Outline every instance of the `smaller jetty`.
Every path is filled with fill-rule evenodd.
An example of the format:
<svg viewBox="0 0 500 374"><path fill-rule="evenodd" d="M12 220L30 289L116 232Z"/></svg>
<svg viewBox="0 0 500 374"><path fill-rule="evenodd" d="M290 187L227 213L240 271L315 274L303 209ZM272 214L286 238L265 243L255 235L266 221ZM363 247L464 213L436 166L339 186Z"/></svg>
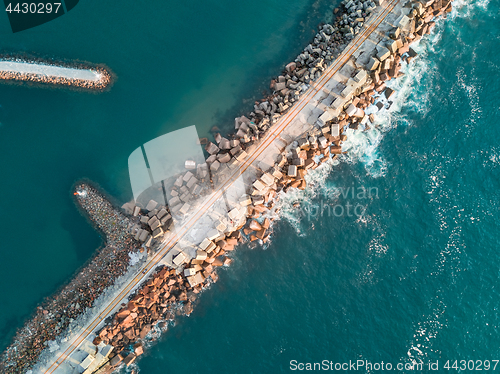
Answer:
<svg viewBox="0 0 500 374"><path fill-rule="evenodd" d="M71 322L92 306L105 289L113 285L116 279L125 273L129 265L130 259L129 254L140 250L140 245L130 233L131 222L121 211L113 206L97 189L86 184L79 184L76 189L76 202L106 239L105 245L87 265L81 269L71 281L58 292L41 304L36 310L34 314L17 333L12 343L3 354L0 361L0 373L21 374L31 368L49 342L53 340L60 334L67 329Z"/></svg>
<svg viewBox="0 0 500 374"><path fill-rule="evenodd" d="M79 64L73 64L57 63L54 61L35 59L26 59L11 57L0 57L0 79L10 81L19 81L67 86L93 90L102 90L108 86L111 82L111 74L105 69L101 67L92 67Z"/></svg>

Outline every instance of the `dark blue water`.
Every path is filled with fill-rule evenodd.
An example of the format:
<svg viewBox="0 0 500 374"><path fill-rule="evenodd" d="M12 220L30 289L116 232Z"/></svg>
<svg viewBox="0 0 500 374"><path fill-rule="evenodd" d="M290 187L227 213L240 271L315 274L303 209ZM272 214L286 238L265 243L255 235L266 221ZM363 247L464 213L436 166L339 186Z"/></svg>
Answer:
<svg viewBox="0 0 500 374"><path fill-rule="evenodd" d="M191 317L179 319L147 352L137 365L141 373L191 372L196 373L289 373L292 359L302 363L326 360L338 363L360 360L390 364L424 362L424 372L458 372L444 369L447 360L490 360L499 359L499 243L500 131L498 127L500 76L498 0L465 5L417 49L421 55L400 84L400 95L389 113L381 116L378 128L366 133L353 133L347 145L351 151L340 163L317 171L310 179L310 189L286 197L282 202L283 215L266 250L243 248L236 253L233 265L222 272L220 281L202 295ZM110 19L96 20L94 0L78 6L70 14L27 34L4 39L9 47L107 63L120 77L111 91L100 95L0 86L2 159L3 176L1 186L2 227L9 227L1 248L4 259L0 273L4 306L0 311L4 343L36 303L65 280L98 246L100 240L77 214L69 197L71 183L82 176L91 177L124 202L130 197L126 163L129 152L153 137L195 122L203 135L215 124L223 128L248 98L259 93L268 78L296 53L332 4L299 0L282 3L267 1L238 4L209 2L177 4L169 9L161 6L153 19L139 4L132 12L113 2L117 14ZM9 228L20 207L34 210L24 226ZM347 213L347 205L364 207L362 216ZM26 275L21 282L12 278L23 268ZM437 363L440 369L431 371L426 363ZM300 209L291 207L296 200L303 202ZM356 194L365 187L372 195ZM68 43L71 30L76 43Z"/></svg>

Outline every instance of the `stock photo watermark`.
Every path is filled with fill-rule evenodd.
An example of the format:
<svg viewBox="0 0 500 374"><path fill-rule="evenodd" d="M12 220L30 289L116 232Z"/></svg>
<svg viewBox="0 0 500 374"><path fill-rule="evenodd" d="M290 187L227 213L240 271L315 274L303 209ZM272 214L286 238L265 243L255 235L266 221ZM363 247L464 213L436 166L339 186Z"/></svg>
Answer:
<svg viewBox="0 0 500 374"><path fill-rule="evenodd" d="M332 189L332 196L337 197L333 203L330 199L326 201L322 199L318 204L301 204L300 208L303 216L307 217L308 220L313 220L324 217L360 217L364 216L368 206L367 202L379 198L379 191L377 187L370 187L360 186L358 187L350 186L348 187L336 187Z"/></svg>

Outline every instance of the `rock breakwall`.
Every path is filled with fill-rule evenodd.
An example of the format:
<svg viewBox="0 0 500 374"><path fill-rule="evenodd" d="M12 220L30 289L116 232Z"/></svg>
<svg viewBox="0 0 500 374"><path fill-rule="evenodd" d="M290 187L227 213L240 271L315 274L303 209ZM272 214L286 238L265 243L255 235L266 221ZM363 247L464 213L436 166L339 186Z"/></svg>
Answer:
<svg viewBox="0 0 500 374"><path fill-rule="evenodd" d="M129 264L130 259L129 254L139 250L140 245L129 232L131 224L128 218L112 205L97 189L86 184L77 185L76 202L88 216L92 223L105 235L106 241L105 245L87 265L81 269L71 281L54 295L50 297L37 308L34 314L16 334L12 343L2 355L2 359L0 363L0 372L5 373L19 374L24 373L33 366L43 350L47 348L48 342L53 340L68 328L69 324L87 309L93 306L94 302L105 289L113 284L115 279L124 274Z"/></svg>
<svg viewBox="0 0 500 374"><path fill-rule="evenodd" d="M273 168L257 170L253 183L248 186L248 195L239 202L246 209L247 223L237 230L211 240L204 241L193 259L183 259L173 267L160 267L113 317L112 321L97 333L96 343L104 342L116 347L110 361L100 368L96 373L110 373L124 365L129 366L143 353L143 342L154 324L164 320L172 320L180 311L190 315L198 293L217 280L217 268L231 263L230 254L239 242L265 242L270 236L272 211L281 191L285 192L292 188L305 189L307 185L305 175L322 163L342 153L342 144L346 139L347 128L366 132L375 122L376 112L390 106L394 90L387 87L386 82L402 77L402 64L409 64L417 55L410 44L430 33L435 24L437 18L450 12L452 8L451 0L407 1L401 15L389 25L386 38L382 40L371 50L365 49L353 57L353 64L360 68L351 72L348 78L353 81L352 85L342 87L341 106L335 107L335 99L330 106L334 114L325 109L326 116L321 116L308 131L291 141L282 151ZM329 40L337 41L333 45L341 46L362 30L364 18L374 5L371 1L344 0L343 12L337 19L336 25L322 25L315 39L294 62L287 64L282 74L271 81L272 94L255 105L253 112L237 118L235 122L236 133L226 137L216 134L214 143L203 139L208 157L205 161L209 167L211 180L217 181L221 165L246 157L243 153L262 137L273 123L292 106L300 94L301 84L315 84L336 49L329 49ZM384 2L379 0L377 6Z"/></svg>
<svg viewBox="0 0 500 374"><path fill-rule="evenodd" d="M23 58L11 56L0 56L0 80L16 82L41 83L62 86L66 86L90 90L102 90L109 86L112 82L112 75L109 70L103 67L86 65L82 63L71 63L59 62L37 58Z"/></svg>

